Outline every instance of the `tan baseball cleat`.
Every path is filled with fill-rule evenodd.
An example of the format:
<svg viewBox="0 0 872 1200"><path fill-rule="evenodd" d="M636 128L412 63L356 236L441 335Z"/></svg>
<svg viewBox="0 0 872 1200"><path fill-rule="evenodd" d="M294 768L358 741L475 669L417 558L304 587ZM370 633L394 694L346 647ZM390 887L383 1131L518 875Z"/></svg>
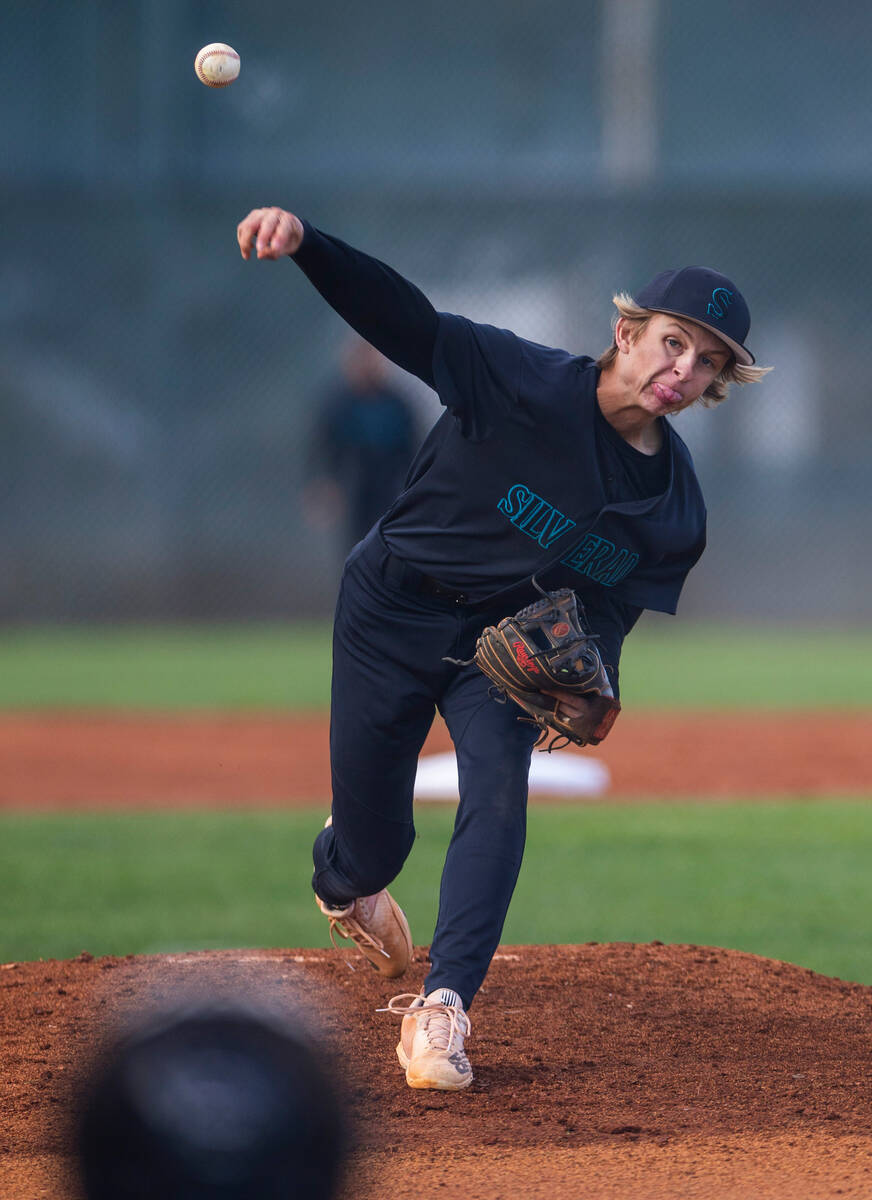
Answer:
<svg viewBox="0 0 872 1200"><path fill-rule="evenodd" d="M331 942L338 948L337 937L351 941L375 970L390 979L403 975L411 960L412 943L409 925L403 912L385 888L374 895L359 898L342 907L332 907L316 896L316 901L320 910L329 920Z"/></svg>
<svg viewBox="0 0 872 1200"><path fill-rule="evenodd" d="M315 899L320 911L329 919L331 943L338 949L337 937L351 941L373 968L386 977L395 978L403 974L411 961L412 943L409 925L404 912L384 888L376 894L359 898L343 906L330 906L316 895ZM332 813L325 821L324 828L332 827Z"/></svg>
<svg viewBox="0 0 872 1200"><path fill-rule="evenodd" d="M464 1048L464 1039L471 1033L471 1024L458 995L448 989L439 989L426 997L407 994L394 997L383 1011L403 1015L400 1040L396 1052L409 1086L416 1089L462 1090L473 1082L472 1070Z"/></svg>

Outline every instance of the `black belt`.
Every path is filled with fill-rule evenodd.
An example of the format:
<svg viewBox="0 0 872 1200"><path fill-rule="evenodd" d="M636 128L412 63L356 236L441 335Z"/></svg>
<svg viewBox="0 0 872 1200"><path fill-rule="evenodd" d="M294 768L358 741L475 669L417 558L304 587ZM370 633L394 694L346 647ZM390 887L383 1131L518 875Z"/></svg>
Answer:
<svg viewBox="0 0 872 1200"><path fill-rule="evenodd" d="M465 592L452 587L422 572L404 560L388 552L384 561L384 577L386 581L412 593L434 597L460 606L473 603Z"/></svg>
<svg viewBox="0 0 872 1200"><path fill-rule="evenodd" d="M505 615L536 599L536 591L530 579L522 580L514 585L480 599L472 599L464 592L442 582L418 569L389 551L385 551L382 570L385 581L402 590L415 594L430 596L458 606L463 606L474 611L493 609Z"/></svg>

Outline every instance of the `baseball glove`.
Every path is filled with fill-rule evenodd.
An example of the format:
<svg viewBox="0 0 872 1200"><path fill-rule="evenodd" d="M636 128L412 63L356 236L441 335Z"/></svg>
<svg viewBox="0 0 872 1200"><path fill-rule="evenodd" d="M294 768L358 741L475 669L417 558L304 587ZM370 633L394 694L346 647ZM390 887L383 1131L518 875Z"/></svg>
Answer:
<svg viewBox="0 0 872 1200"><path fill-rule="evenodd" d="M528 713L530 719L542 729L536 745L549 752L571 742L580 745L596 745L607 736L620 710L593 636L583 625L575 592L567 588L546 592L540 588L543 598L481 632L472 661L494 682L504 701L507 696ZM575 717L563 710L561 701L546 692L555 689L583 698L585 713Z"/></svg>

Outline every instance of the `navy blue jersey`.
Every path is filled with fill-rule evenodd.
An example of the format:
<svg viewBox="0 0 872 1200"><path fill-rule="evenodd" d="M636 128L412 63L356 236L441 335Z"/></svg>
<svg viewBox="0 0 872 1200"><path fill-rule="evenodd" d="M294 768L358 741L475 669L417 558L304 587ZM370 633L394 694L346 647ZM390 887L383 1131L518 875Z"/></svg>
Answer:
<svg viewBox="0 0 872 1200"><path fill-rule="evenodd" d="M448 412L438 421L413 464L405 488L384 519L382 529L390 548L419 568L478 599L548 569L547 586L573 586L583 594L608 588L615 597L640 607L674 613L684 578L704 548L705 509L688 450L669 423L663 421L663 448L657 456L646 456L628 446L603 418L595 398L599 372L591 359L531 343L512 333L440 313L433 363L434 384ZM627 455L614 441L662 474L661 490L640 494Z"/></svg>
<svg viewBox="0 0 872 1200"><path fill-rule="evenodd" d="M535 575L544 586L576 588L615 668L623 638L643 608L675 612L682 584L705 547L705 507L689 451L670 423L661 418L662 448L655 456L645 455L631 447L604 418L597 403L598 369L591 358L536 344L507 331L436 310L419 290L389 267L304 223L305 237L294 259L329 303L366 340L435 389L447 410L434 426L412 464L404 488L382 519L381 532L391 551L425 573L481 602Z"/></svg>

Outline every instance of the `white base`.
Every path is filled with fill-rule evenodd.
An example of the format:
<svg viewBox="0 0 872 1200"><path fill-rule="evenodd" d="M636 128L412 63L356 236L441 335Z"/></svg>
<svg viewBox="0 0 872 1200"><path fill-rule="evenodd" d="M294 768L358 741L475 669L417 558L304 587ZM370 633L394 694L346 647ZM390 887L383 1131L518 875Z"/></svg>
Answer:
<svg viewBox="0 0 872 1200"><path fill-rule="evenodd" d="M604 764L594 759L573 754L545 754L534 751L529 776L529 793L552 796L579 795L598 795L608 790L610 783L610 773ZM414 792L415 800L428 801L459 802L459 793L456 757L452 752L424 756L419 759Z"/></svg>

